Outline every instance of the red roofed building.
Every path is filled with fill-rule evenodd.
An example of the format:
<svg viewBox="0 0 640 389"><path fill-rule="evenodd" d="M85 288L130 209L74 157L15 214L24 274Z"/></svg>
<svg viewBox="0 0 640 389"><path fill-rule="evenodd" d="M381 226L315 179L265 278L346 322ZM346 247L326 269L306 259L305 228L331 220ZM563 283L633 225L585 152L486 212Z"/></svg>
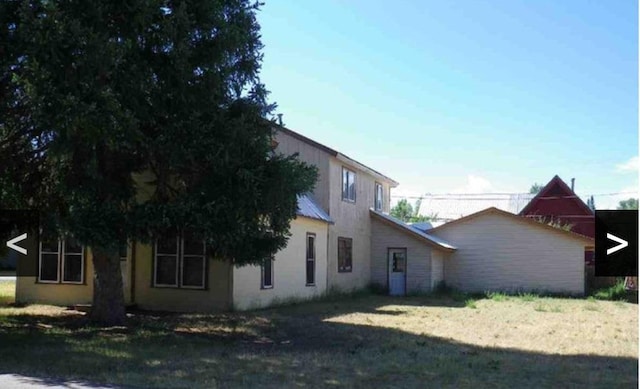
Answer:
<svg viewBox="0 0 640 389"><path fill-rule="evenodd" d="M520 213L521 216L538 219L547 222L557 223L561 225L570 225L570 231L593 238L595 237L595 214L575 193L562 179L556 175L552 179L523 209ZM593 248L589 248L585 253L585 261L589 264L593 264Z"/></svg>

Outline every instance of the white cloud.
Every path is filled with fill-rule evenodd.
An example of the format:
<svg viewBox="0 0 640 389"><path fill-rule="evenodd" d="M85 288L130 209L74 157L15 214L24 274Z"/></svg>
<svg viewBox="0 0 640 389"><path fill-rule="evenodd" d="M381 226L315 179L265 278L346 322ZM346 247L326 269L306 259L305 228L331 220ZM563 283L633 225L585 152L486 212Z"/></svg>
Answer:
<svg viewBox="0 0 640 389"><path fill-rule="evenodd" d="M454 193L488 193L495 192L493 184L487 179L483 177L472 175L467 175L467 181L465 185L457 188L452 191Z"/></svg>
<svg viewBox="0 0 640 389"><path fill-rule="evenodd" d="M616 165L616 171L621 172L633 172L638 171L640 164L640 160L638 156L635 156L630 158L627 162Z"/></svg>

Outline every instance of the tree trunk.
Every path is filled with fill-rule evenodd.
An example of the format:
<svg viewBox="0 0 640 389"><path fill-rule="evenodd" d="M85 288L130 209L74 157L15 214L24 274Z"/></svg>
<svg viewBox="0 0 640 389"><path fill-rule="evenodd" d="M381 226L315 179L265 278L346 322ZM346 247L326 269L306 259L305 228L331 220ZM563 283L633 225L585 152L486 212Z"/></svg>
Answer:
<svg viewBox="0 0 640 389"><path fill-rule="evenodd" d="M99 251L93 251L94 277L93 301L90 316L91 320L107 326L123 325L125 321L125 311L123 285L120 264L120 260L116 252L110 254Z"/></svg>

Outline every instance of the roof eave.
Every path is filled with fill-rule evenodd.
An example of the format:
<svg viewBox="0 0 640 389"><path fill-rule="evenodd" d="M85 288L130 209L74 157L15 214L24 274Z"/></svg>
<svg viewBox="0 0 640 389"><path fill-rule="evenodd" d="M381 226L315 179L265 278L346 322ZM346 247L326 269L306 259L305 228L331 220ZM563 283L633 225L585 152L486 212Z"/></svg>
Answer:
<svg viewBox="0 0 640 389"><path fill-rule="evenodd" d="M330 225L334 225L336 223L332 220L326 220L321 218L315 217L313 217L306 215L297 214L296 217L304 218L316 221L319 221Z"/></svg>
<svg viewBox="0 0 640 389"><path fill-rule="evenodd" d="M577 233L560 229L524 216L513 214L494 207L491 207L480 211L452 221L431 229L428 231L432 231L436 232L458 224L489 213L495 213L504 215L508 217L511 217L516 220L558 233L570 238L581 240L585 243L594 244L594 239L590 237Z"/></svg>
<svg viewBox="0 0 640 389"><path fill-rule="evenodd" d="M393 188L397 187L399 184L398 182L367 166L349 157L342 153L338 152L335 156L338 160L352 166L373 176L378 180L389 184Z"/></svg>
<svg viewBox="0 0 640 389"><path fill-rule="evenodd" d="M410 228L404 228L383 216L382 216L376 211L370 208L370 214L374 216L378 220L382 222L403 232L405 232L418 239L424 242L430 246L438 250L450 253L456 251L456 247L447 247L440 244L434 241L429 239L416 231Z"/></svg>

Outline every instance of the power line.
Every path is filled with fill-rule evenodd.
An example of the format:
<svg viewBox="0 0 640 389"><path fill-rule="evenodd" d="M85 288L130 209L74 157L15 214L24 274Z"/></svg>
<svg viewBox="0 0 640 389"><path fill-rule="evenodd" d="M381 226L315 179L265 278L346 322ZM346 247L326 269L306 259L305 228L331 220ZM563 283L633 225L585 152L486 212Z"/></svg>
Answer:
<svg viewBox="0 0 640 389"><path fill-rule="evenodd" d="M391 195L391 198L409 199L436 200L440 199L445 200L449 200L462 199L470 201L473 200L505 200L505 197L485 197L488 196L496 196L529 197L533 198L536 194L524 193L445 193L443 194L427 194L420 196L413 196ZM595 194L590 194L579 196L580 197L587 197L592 196L596 197L609 196L628 194L638 194L638 192L632 191L628 191L624 192L603 193ZM556 198L575 198L575 196L550 196Z"/></svg>

